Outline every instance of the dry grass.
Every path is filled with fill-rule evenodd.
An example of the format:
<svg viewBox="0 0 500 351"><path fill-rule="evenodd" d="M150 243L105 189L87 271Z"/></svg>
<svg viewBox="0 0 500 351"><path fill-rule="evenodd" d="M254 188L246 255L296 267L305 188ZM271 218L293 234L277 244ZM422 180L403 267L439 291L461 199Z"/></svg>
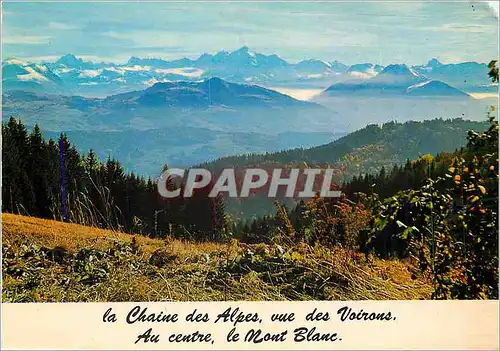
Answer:
<svg viewBox="0 0 500 351"><path fill-rule="evenodd" d="M432 289L427 279L412 275L410 266L403 261L373 259L368 265L361 254L339 248L329 249L304 245L288 248L288 252L280 259L276 254L276 247L271 245L241 245L234 241L230 244L185 242L178 240L158 240L135 235L140 251L111 264L107 278L95 284L82 284L74 272L75 259L65 264L43 261L43 269L30 271L26 268L34 263L20 255L3 265L3 300L20 302L37 301L65 302L76 301L200 301L235 300L306 300L429 299ZM87 248L106 251L118 242L130 244L135 236L127 234L78 225L9 214L2 214L3 245L11 249L10 255L33 244L43 247L51 248L62 246L69 252L75 253ZM152 253L160 249L176 258L161 268L148 263ZM13 266L34 275L33 279L6 273L12 271ZM253 251L251 255L245 254L248 250Z"/></svg>
<svg viewBox="0 0 500 351"><path fill-rule="evenodd" d="M162 249L176 253L181 259L195 255L221 253L235 254L234 250L228 249L228 245L210 242L198 243L175 240L164 240L148 238L142 235L134 235L75 224L18 215L2 213L2 237L3 243L12 243L20 240L51 248L60 246L73 253L84 248L91 248L99 250L105 250L111 247L114 240L129 242L134 238L141 247L143 258L148 258L155 250Z"/></svg>

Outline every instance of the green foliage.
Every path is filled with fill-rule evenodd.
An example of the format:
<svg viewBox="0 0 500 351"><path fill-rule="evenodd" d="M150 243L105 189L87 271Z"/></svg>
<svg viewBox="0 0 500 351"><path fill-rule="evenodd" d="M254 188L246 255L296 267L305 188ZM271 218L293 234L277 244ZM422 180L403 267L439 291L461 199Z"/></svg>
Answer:
<svg viewBox="0 0 500 351"><path fill-rule="evenodd" d="M469 121L458 118L449 120L438 119L420 122L410 121L403 123L391 122L381 125L369 125L364 128L349 134L331 143L307 149L299 148L272 153L256 154L249 154L227 157L203 164L200 167L216 171L229 167L239 168L270 164L287 165L301 165L305 162L311 166L317 165L336 164L340 165L343 161L352 173L350 175L368 172L378 172L382 166L392 166L396 163L403 164L409 159L413 159L425 154L436 154L440 152L452 152L456 149L464 146L463 140L458 139L456 135L464 135L470 129L485 131L488 127L487 123ZM356 158L360 159L360 166L356 169Z"/></svg>
<svg viewBox="0 0 500 351"><path fill-rule="evenodd" d="M497 83L499 82L499 74L498 61L496 60L492 60L488 65L489 71L488 75L492 80L492 82Z"/></svg>
<svg viewBox="0 0 500 351"><path fill-rule="evenodd" d="M340 184L358 178L358 183L344 189L351 198L355 192L379 192L382 197L388 196L381 192L393 193L398 190L419 187L426 176L427 168L424 164L414 167L411 161L427 154L432 155L451 152L466 145L464 139L456 136L466 134L468 130L485 131L489 123L470 121L458 118L445 120L439 119L425 121L391 122L380 125L369 125L328 144L310 148L299 148L269 153L240 155L225 157L200 165L201 168L205 168L217 173L226 168L234 168L237 172L247 168L257 167L266 169L279 168L286 166L303 168L305 163L313 168L332 167L339 171L332 181ZM266 196L258 194L242 201L230 198L225 199L226 210L235 216L247 219L257 216L273 215L275 211L273 204ZM379 183L377 188L369 188L383 168L386 173L391 173L394 166L403 167L401 172L391 174L398 179L391 179L385 184ZM278 197L278 201L285 202L290 207L296 206L289 199ZM440 163L439 155L436 164Z"/></svg>
<svg viewBox="0 0 500 351"><path fill-rule="evenodd" d="M360 248L369 259L371 251L384 258L409 258L410 265L419 267L422 273L431 277L434 288L432 297L436 299L458 299L498 298L498 125L494 117L489 117L490 128L483 132L468 131L467 146L452 153L442 153L434 157L427 154L402 166L395 166L388 174L383 167L378 174L355 177L343 187L347 198L335 199L322 199L318 197L306 203L302 202L291 211L279 204L276 217L266 216L236 227L237 235L248 242L279 242L289 246L299 242L334 249L339 246L353 249ZM247 264L260 263L252 258ZM253 238L249 233L259 233Z"/></svg>
<svg viewBox="0 0 500 351"><path fill-rule="evenodd" d="M370 236L366 247L375 249L377 253L386 256L395 254L401 257L409 256L416 260L423 271L429 270L435 285L434 298L441 299L456 298L463 299L498 298L498 123L490 116L490 128L484 133L469 131L467 147L456 154L447 172L434 180L429 178L422 188L402 191L382 201L378 200L372 201L373 219L370 226Z"/></svg>
<svg viewBox="0 0 500 351"><path fill-rule="evenodd" d="M223 197L209 198L207 189L196 189L193 198L165 200L158 196L156 185L151 179L147 180L132 173L126 173L120 163L116 160L109 158L103 163L91 149L87 155L80 155L65 134L61 135L64 161L67 213L69 222L126 232L140 233L156 237L172 236L196 240L222 241L229 237L228 224ZM11 117L8 122L2 125L2 153L3 159L2 200L2 211L39 217L62 220L61 197L61 172L58 143L51 139L45 141L37 124L30 135L20 121Z"/></svg>
<svg viewBox="0 0 500 351"><path fill-rule="evenodd" d="M401 190L416 189L422 186L428 178L432 177L437 174L443 174L450 164L452 157L452 153L441 153L434 157L428 154L424 155L413 161L407 160L404 165L394 165L391 171L387 171L383 166L380 171L372 174L362 174L353 177L350 181L343 185L342 190L350 198L354 198L357 193L372 194L376 192L381 199L389 197Z"/></svg>

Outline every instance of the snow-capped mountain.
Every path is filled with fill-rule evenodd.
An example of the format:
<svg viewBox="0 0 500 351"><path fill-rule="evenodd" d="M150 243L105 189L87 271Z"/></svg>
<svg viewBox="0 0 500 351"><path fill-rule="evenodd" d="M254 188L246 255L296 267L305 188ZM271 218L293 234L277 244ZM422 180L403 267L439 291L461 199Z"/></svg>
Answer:
<svg viewBox="0 0 500 351"><path fill-rule="evenodd" d="M431 79L404 64L393 64L385 67L380 73L373 77L362 82L356 81L352 81L334 84L325 90L323 94L327 96L344 95L381 96L400 96L404 95L411 96L445 97L469 97L469 95L454 87L441 81Z"/></svg>
<svg viewBox="0 0 500 351"><path fill-rule="evenodd" d="M331 62L310 59L294 64L289 63L275 54L267 55L251 51L245 46L232 52L222 50L214 54L204 53L196 59L186 58L168 61L160 58L146 58L132 57L123 64L89 62L70 54L65 55L54 62L46 62L42 64L64 83L64 88L58 93L65 94L78 94L90 96L102 96L145 88L159 82L184 81L198 81L212 77L219 77L235 83L252 83L266 85L288 85L296 83L307 84L316 82L322 86L326 86L339 79L339 75L347 70L349 67L337 61ZM9 90L18 88L15 78L4 82L4 89ZM38 86L36 91L40 90Z"/></svg>
<svg viewBox="0 0 500 351"><path fill-rule="evenodd" d="M435 58L429 60L426 66L428 68L431 70L435 68L439 67L443 65L440 61Z"/></svg>
<svg viewBox="0 0 500 351"><path fill-rule="evenodd" d="M94 66L92 64L88 62L84 62L82 58L78 58L72 54L67 54L61 57L55 62L54 67L56 67L60 66L71 69L86 69L91 68Z"/></svg>
<svg viewBox="0 0 500 351"><path fill-rule="evenodd" d="M301 61L294 66L296 72L302 77L309 78L327 75L333 75L341 73L341 72L336 71L332 64L328 62L320 60L310 59Z"/></svg>
<svg viewBox="0 0 500 351"><path fill-rule="evenodd" d="M405 86L418 83L426 80L426 77L420 74L411 68L404 64L392 64L387 66L378 74L366 82L367 84L376 85L383 85L396 87Z"/></svg>
<svg viewBox="0 0 500 351"><path fill-rule="evenodd" d="M406 94L412 96L422 96L445 97L469 97L469 95L443 82L435 80L428 80L421 83L418 83L407 88Z"/></svg>
<svg viewBox="0 0 500 351"><path fill-rule="evenodd" d="M2 85L4 89L8 88L13 89L37 91L56 91L63 85L63 81L58 75L51 71L48 65L32 63L18 59L9 59L2 62Z"/></svg>
<svg viewBox="0 0 500 351"><path fill-rule="evenodd" d="M219 77L230 82L237 83L257 84L268 87L319 89L328 88L329 91L347 91L364 89L379 84L384 84L387 90L388 84L397 85L402 89L426 80L436 80L466 91L479 91L492 89L487 77L487 64L471 62L455 64L444 64L435 59L422 66L390 65L386 67L371 63L360 63L349 66L337 61L327 61L315 59L309 59L294 63L287 62L276 54L268 55L252 51L245 46L232 52L222 50L214 54L204 53L195 59L185 58L173 60L167 60L160 58L146 58L132 57L125 63L90 62L71 54L67 54L52 62L33 63L17 59L8 59L2 63L3 78L2 82L4 91L17 89L41 92L55 92L61 94L99 97L136 90L140 90L159 82L200 81L213 77Z"/></svg>
<svg viewBox="0 0 500 351"><path fill-rule="evenodd" d="M460 89L472 92L477 91L486 91L495 92L498 88L498 86L492 86L488 76L489 69L487 63L466 62L451 64L445 64L434 58L425 65L412 67L414 70L426 76L431 79L443 81L451 85Z"/></svg>
<svg viewBox="0 0 500 351"><path fill-rule="evenodd" d="M276 54L266 55L251 51L248 47L244 46L239 49L232 52L221 51L214 55L204 54L197 60L193 62L195 66L209 67L225 65L226 66L234 66L238 68L247 68L251 67L270 68L286 67L290 65Z"/></svg>
<svg viewBox="0 0 500 351"><path fill-rule="evenodd" d="M383 66L378 65L370 63L363 63L361 64L355 64L349 67L347 71L350 76L354 78L361 79L365 79L370 78L376 75L382 71L383 70Z"/></svg>

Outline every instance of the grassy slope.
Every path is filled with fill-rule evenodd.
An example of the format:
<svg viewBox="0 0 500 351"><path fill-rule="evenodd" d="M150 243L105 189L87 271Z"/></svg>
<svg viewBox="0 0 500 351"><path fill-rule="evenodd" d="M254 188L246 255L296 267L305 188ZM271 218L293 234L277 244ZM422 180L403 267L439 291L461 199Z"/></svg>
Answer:
<svg viewBox="0 0 500 351"><path fill-rule="evenodd" d="M131 301L274 300L305 300L316 299L351 300L374 299L429 299L432 288L426 278L411 276L412 268L402 261L373 259L368 265L361 254L340 249L313 248L302 245L291 247L283 254L277 246L253 245L242 245L234 241L228 244L206 243L190 243L177 240L158 240L136 235L139 251L133 251L132 235L77 225L10 214L2 214L3 254L2 270L3 274L3 301L27 302L32 301ZM168 262L160 267L150 264L150 256L159 249L165 253ZM65 250L59 258L48 250L58 246Z"/></svg>

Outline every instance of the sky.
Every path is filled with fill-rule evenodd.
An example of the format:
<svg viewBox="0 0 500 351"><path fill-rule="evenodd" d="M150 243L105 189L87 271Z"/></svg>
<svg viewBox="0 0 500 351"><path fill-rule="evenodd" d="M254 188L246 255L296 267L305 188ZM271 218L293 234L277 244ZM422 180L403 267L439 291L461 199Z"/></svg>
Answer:
<svg viewBox="0 0 500 351"><path fill-rule="evenodd" d="M338 60L347 64L370 62L385 65L392 63L422 64L435 57L445 63L467 61L489 62L498 55L498 4L482 2L392 2L385 2L204 2L74 2L70 3L52 2L4 2L2 6L2 39L3 59L15 57L36 61L51 60L68 53L94 61L126 62L130 56L163 58L169 60L185 57L196 58L204 52L213 53L221 50L232 51L243 46L265 54L276 54L290 62L312 58L330 61Z"/></svg>

